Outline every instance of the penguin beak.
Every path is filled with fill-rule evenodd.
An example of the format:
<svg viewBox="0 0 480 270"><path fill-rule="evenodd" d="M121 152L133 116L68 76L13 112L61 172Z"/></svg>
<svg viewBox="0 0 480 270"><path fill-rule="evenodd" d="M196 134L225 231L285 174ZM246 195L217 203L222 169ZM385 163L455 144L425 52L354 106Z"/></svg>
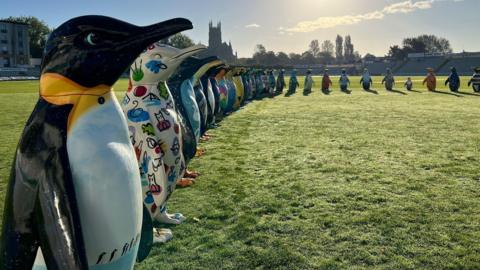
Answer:
<svg viewBox="0 0 480 270"><path fill-rule="evenodd" d="M131 43L128 47L135 48L142 48L135 57L144 49L149 45L155 42L168 37L175 34L186 30L193 29L193 25L189 20L182 18L177 18L154 24L149 26L141 27L138 33L134 34L133 39L130 39Z"/></svg>

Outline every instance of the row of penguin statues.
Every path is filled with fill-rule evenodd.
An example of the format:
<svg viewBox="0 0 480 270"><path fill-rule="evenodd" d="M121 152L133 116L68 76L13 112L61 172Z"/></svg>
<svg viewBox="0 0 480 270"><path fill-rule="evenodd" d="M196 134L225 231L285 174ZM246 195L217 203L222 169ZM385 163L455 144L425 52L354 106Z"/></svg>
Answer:
<svg viewBox="0 0 480 270"><path fill-rule="evenodd" d="M198 58L193 56L207 48L201 45L180 49L161 44L159 40L194 27L188 19L178 18L143 27L136 26L110 17L92 15L74 18L57 27L48 38L41 68L39 99L22 133L13 163L6 196L0 245L0 269L132 269L135 262L145 260L155 242L164 242L171 238L171 231L162 228L162 224L181 224L186 218L181 214L167 212L167 203L177 185L188 186L198 174L187 170L188 164L195 156L203 153L197 144L208 137L207 130L215 126L218 119L238 109L252 99L282 93L285 86L284 71L276 79L271 71L229 67L217 57ZM129 67L129 86L122 101L118 102L112 89L113 85Z"/></svg>

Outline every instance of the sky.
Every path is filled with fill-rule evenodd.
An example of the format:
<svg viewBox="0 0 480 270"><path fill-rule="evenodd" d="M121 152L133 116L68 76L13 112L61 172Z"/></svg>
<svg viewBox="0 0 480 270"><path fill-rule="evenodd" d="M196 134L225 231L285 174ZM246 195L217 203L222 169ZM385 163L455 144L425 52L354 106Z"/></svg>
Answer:
<svg viewBox="0 0 480 270"><path fill-rule="evenodd" d="M424 34L433 34L449 39L455 52L468 51L480 51L480 38L478 24L480 0L237 0L137 0L133 1L119 0L97 0L65 1L51 0L44 1L36 0L23 0L20 6L17 1L4 0L0 12L0 18L11 16L32 15L46 22L50 27L54 27L71 18L82 15L104 15L114 17L138 25L145 25L176 17L184 17L192 20L195 29L184 32L196 42L208 43L208 23L222 21L223 41L231 41L234 49L240 57L249 57L253 54L256 44L263 44L267 50L302 53L307 50L311 40L317 39L321 42L328 39L334 42L336 34L345 35L350 34L356 51L363 55L370 53L379 56L385 55L390 45L401 44L403 38Z"/></svg>

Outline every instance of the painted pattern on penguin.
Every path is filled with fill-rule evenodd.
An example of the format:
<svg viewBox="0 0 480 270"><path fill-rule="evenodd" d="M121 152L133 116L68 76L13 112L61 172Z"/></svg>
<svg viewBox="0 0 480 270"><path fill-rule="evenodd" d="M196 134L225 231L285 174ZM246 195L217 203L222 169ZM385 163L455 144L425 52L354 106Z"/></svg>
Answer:
<svg viewBox="0 0 480 270"><path fill-rule="evenodd" d="M296 90L299 85L297 77L297 71L295 70L294 69L291 73L290 77L288 93L292 94L296 92Z"/></svg>
<svg viewBox="0 0 480 270"><path fill-rule="evenodd" d="M0 247L0 264L2 269L48 269L133 269L140 240L143 210L141 194L140 178L133 148L130 143L126 121L111 87L140 52L151 42L193 27L187 19L177 19L145 27L140 27L105 16L83 16L69 20L54 30L48 39L41 68L40 89L40 98L26 125L17 150L6 199Z"/></svg>
<svg viewBox="0 0 480 270"><path fill-rule="evenodd" d="M308 94L311 93L314 82L311 74L311 70L308 70L306 73L305 79L304 82L304 88L303 92L304 94Z"/></svg>
<svg viewBox="0 0 480 270"><path fill-rule="evenodd" d="M232 79L235 86L236 92L236 99L233 108L234 110L238 110L243 103L244 103L245 93L245 88L242 79L241 75L242 69L240 68L235 68L232 72L233 77Z"/></svg>
<svg viewBox="0 0 480 270"><path fill-rule="evenodd" d="M452 67L451 69L451 73L445 82L445 86L446 85L448 84L451 91L454 92L458 92L458 91L460 87L460 78L455 67Z"/></svg>
<svg viewBox="0 0 480 270"><path fill-rule="evenodd" d="M424 86L426 83L428 91L436 91L436 77L432 68L428 68L427 70L428 72L427 77L424 79L423 84Z"/></svg>
<svg viewBox="0 0 480 270"><path fill-rule="evenodd" d="M283 91L286 85L284 76L285 70L282 69L277 77L276 84L276 91L278 94L283 93Z"/></svg>
<svg viewBox="0 0 480 270"><path fill-rule="evenodd" d="M156 42L148 47L136 60L131 67L130 80L130 86L122 105L128 122L131 141L135 148L142 180L142 187L143 203L148 210L151 218L157 223L180 224L184 218L180 213L168 214L167 209L167 202L175 189L177 181L182 178L186 167L185 159L182 152L184 139L181 132L181 120L178 114L175 102L169 88L165 82L182 61L175 56L189 52L185 51L172 51L165 49L165 45Z"/></svg>
<svg viewBox="0 0 480 270"><path fill-rule="evenodd" d="M386 89L390 91L393 90L393 87L395 83L395 80L393 75L390 69L387 69L386 75L385 76L382 80L382 84L384 84Z"/></svg>
<svg viewBox="0 0 480 270"><path fill-rule="evenodd" d="M360 85L361 84L363 89L366 90L370 90L370 88L373 83L372 79L368 70L369 69L365 69L360 81Z"/></svg>
<svg viewBox="0 0 480 270"><path fill-rule="evenodd" d="M230 113L234 110L234 106L236 102L237 98L237 90L235 85L233 81L233 70L229 69L225 76L225 79L227 83L228 88L227 97L227 104L226 108L224 112L228 114L229 113Z"/></svg>
<svg viewBox="0 0 480 270"><path fill-rule="evenodd" d="M480 92L480 67L475 69L475 72L470 80L469 79L468 86L472 86L474 92Z"/></svg>

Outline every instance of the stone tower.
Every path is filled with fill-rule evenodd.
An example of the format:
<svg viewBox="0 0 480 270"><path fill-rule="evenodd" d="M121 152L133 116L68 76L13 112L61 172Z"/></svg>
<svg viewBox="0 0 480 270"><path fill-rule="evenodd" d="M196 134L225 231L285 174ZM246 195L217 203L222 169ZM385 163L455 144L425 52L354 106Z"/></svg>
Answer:
<svg viewBox="0 0 480 270"><path fill-rule="evenodd" d="M209 47L212 48L219 48L222 44L222 43L221 22L218 22L216 28L215 25L214 27L212 22L210 22L209 25Z"/></svg>

